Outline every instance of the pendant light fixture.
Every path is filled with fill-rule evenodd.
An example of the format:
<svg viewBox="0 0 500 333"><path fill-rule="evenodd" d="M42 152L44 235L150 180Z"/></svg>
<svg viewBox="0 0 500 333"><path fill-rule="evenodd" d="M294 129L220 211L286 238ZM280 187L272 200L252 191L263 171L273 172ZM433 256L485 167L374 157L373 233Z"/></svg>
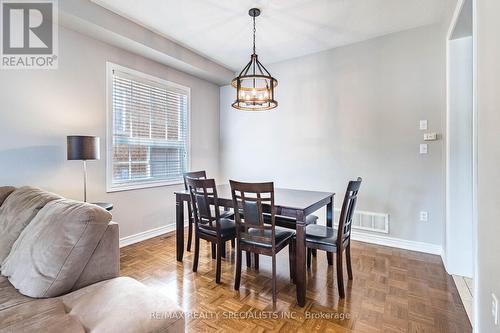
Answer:
<svg viewBox="0 0 500 333"><path fill-rule="evenodd" d="M257 8L253 8L249 10L249 14L253 19L253 53L250 61L243 69L237 77L232 80L231 84L236 90L236 99L232 107L240 110L259 111L269 110L274 108L279 104L274 98L274 90L278 82L259 61L257 56L255 43L256 29L255 18L260 15L261 11Z"/></svg>

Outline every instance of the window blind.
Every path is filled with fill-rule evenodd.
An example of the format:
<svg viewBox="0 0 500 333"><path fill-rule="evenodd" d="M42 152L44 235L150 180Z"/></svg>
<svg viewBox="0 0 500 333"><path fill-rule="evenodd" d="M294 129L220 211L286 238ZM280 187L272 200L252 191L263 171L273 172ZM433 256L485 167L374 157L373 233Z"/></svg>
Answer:
<svg viewBox="0 0 500 333"><path fill-rule="evenodd" d="M171 183L181 180L183 173L187 170L188 152L188 126L189 90L148 80L117 70L112 71L112 139L111 156L112 160L111 187L115 188L135 186L139 188L141 184Z"/></svg>

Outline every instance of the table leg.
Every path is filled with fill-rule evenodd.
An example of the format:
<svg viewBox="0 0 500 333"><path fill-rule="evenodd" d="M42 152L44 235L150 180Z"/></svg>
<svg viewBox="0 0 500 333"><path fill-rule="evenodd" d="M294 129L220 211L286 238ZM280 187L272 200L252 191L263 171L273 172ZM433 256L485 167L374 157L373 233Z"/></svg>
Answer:
<svg viewBox="0 0 500 333"><path fill-rule="evenodd" d="M184 245L184 202L180 195L176 194L176 247L177 261L182 261L183 257Z"/></svg>
<svg viewBox="0 0 500 333"><path fill-rule="evenodd" d="M333 223L333 197L331 201L331 202L327 204L326 209L326 223L328 227L332 227ZM331 252L327 252L327 257L328 265L333 265L333 253Z"/></svg>
<svg viewBox="0 0 500 333"><path fill-rule="evenodd" d="M295 274L296 278L296 285L297 301L298 305L302 307L305 305L306 287L306 250L305 233L306 223L305 221L306 217L303 211L297 212L296 233L296 270Z"/></svg>

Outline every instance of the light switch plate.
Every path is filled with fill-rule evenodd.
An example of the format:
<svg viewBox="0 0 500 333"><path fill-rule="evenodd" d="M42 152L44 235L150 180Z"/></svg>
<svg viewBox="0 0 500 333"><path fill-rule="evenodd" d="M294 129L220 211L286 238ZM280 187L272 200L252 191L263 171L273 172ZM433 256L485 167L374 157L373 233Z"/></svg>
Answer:
<svg viewBox="0 0 500 333"><path fill-rule="evenodd" d="M428 145L426 144L420 144L420 154L427 154L428 152Z"/></svg>
<svg viewBox="0 0 500 333"><path fill-rule="evenodd" d="M420 120L419 125L420 130L427 130L428 128L428 124L427 120Z"/></svg>
<svg viewBox="0 0 500 333"><path fill-rule="evenodd" d="M428 220L428 212L424 211L421 211L420 214L420 221L425 222L429 221Z"/></svg>

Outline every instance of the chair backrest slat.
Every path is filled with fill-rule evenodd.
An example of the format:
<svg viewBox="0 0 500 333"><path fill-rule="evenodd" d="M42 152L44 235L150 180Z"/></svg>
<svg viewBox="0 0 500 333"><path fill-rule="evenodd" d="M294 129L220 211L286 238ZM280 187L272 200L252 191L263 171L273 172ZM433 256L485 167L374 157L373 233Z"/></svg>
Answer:
<svg viewBox="0 0 500 333"><path fill-rule="evenodd" d="M233 200L233 204L235 212L235 219L237 226L237 235L238 239L254 240L261 242L267 242L274 247L275 237L275 215L274 192L274 185L272 182L262 183L246 183L230 180L231 191ZM270 207L271 217L271 225L264 225L264 211L269 210L264 208L266 206ZM271 233L265 234L265 230L271 230ZM249 229L254 229L251 235Z"/></svg>
<svg viewBox="0 0 500 333"><path fill-rule="evenodd" d="M344 247L345 245L349 243L351 233L352 221L356 205L358 192L363 178L358 177L356 181L350 181L347 187L340 215L338 228L337 241L337 246L340 248Z"/></svg>

